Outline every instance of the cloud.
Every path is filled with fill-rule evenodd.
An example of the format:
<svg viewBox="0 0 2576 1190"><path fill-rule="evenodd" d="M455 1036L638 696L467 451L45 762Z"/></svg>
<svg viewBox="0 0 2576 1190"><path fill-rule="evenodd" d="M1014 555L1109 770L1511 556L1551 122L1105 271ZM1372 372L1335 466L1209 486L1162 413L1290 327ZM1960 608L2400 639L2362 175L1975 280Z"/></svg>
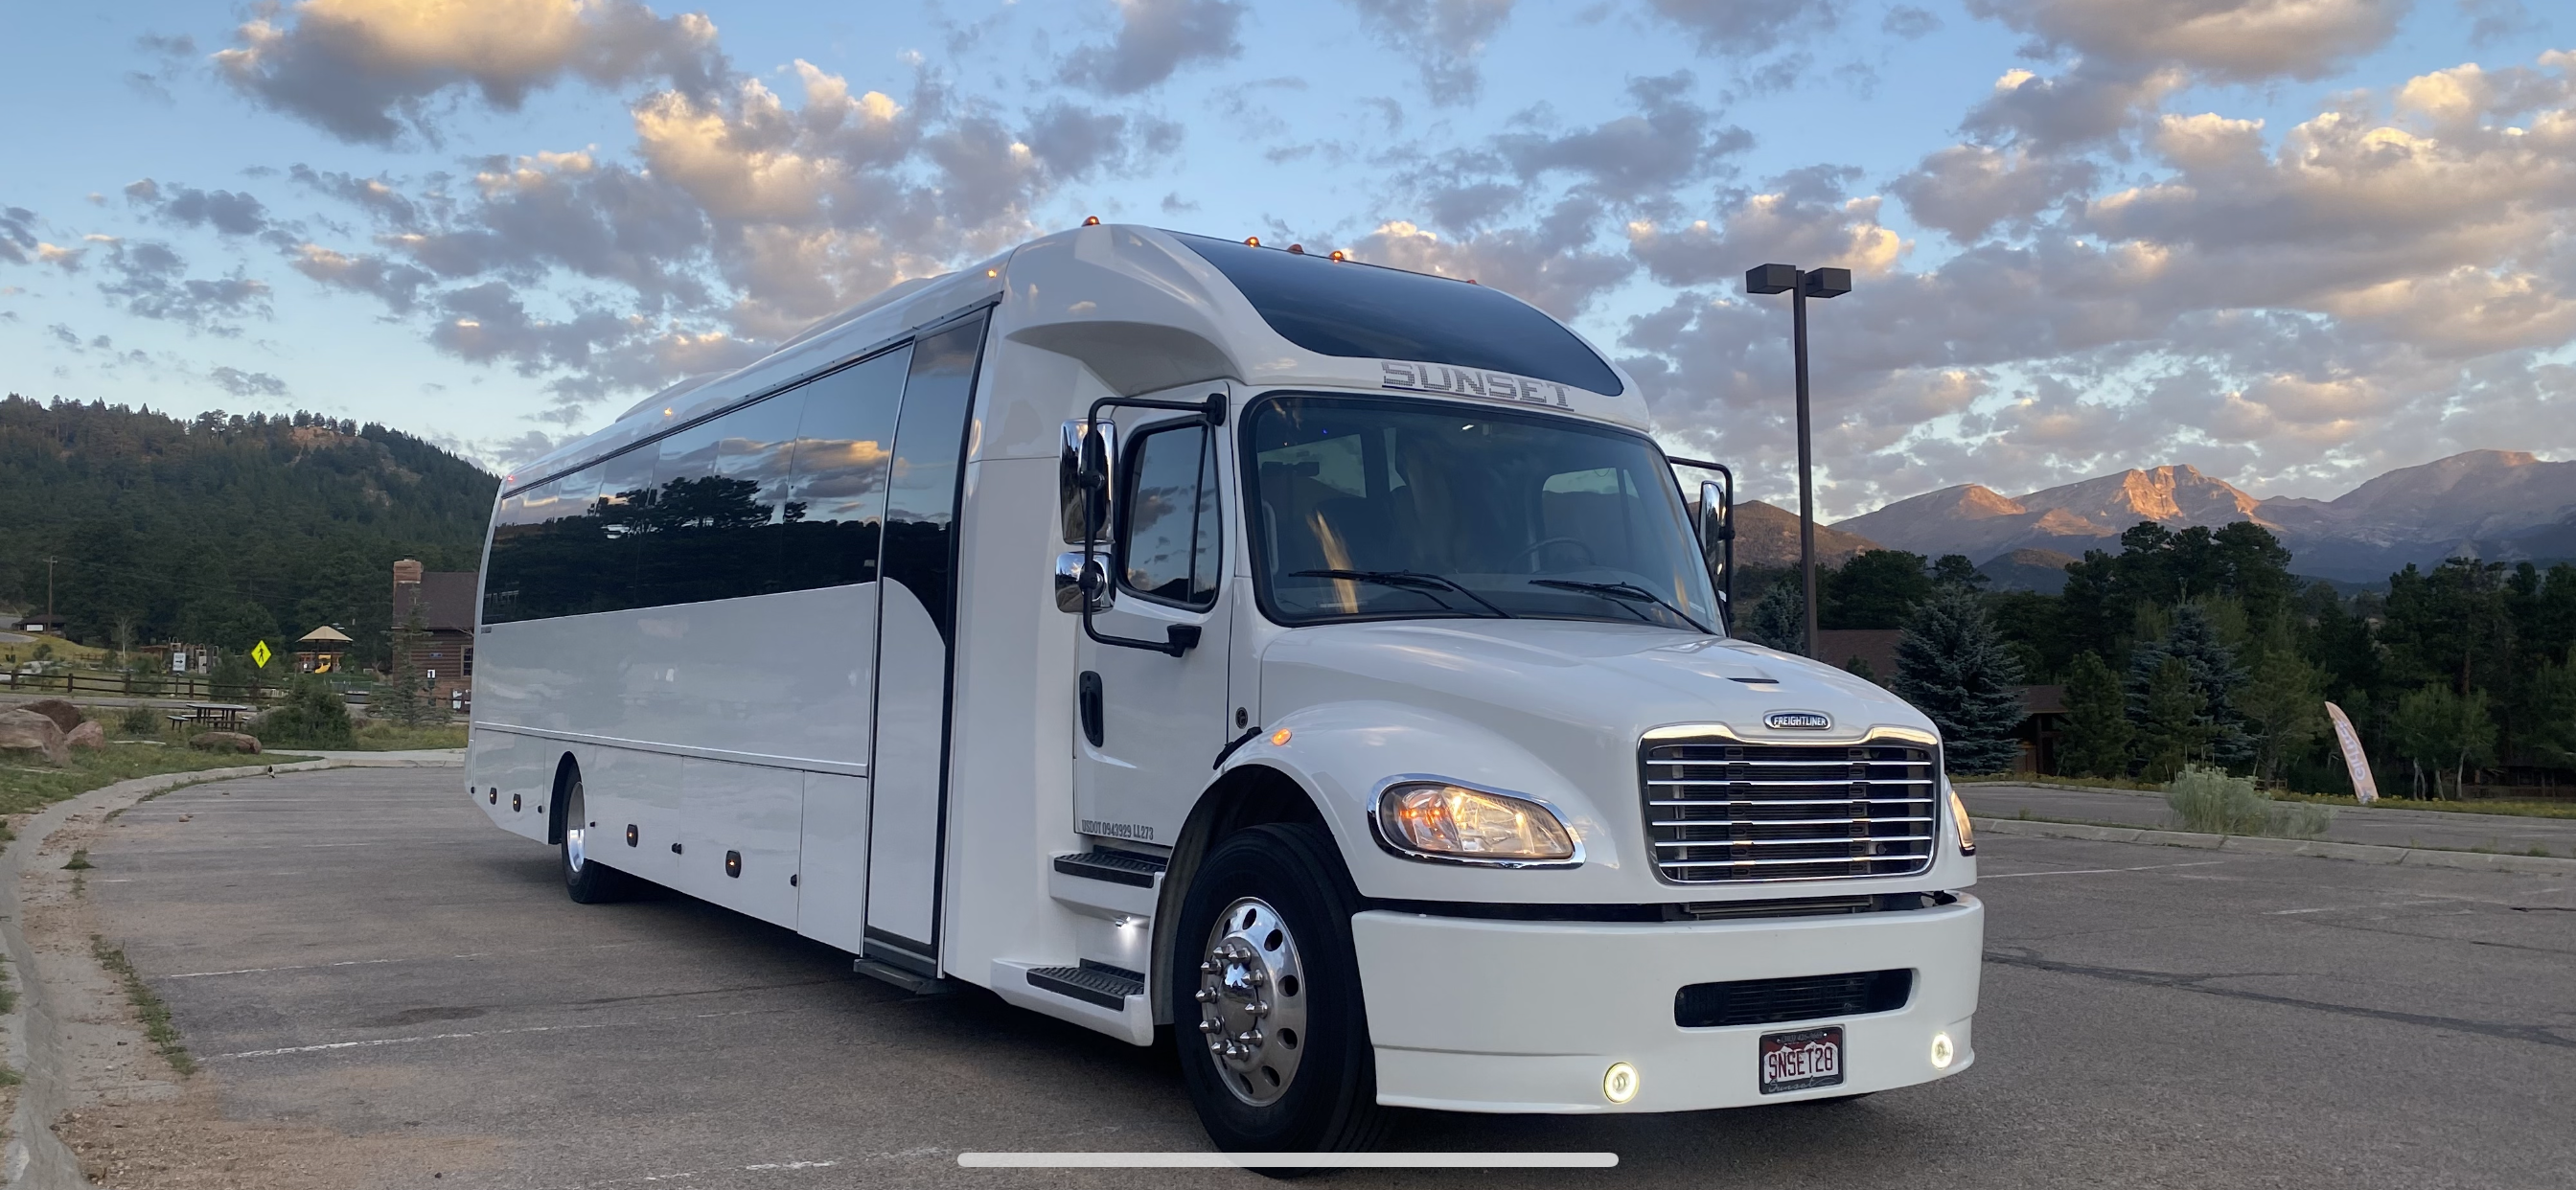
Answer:
<svg viewBox="0 0 2576 1190"><path fill-rule="evenodd" d="M1845 190L1857 177L1857 170L1811 167L1773 179L1764 192L1745 195L1714 223L1702 220L1668 231L1647 220L1631 223L1627 230L1632 252L1657 280L1680 287L1724 282L1741 275L1751 264L1777 260L1807 267L1844 267L1864 278L1885 276L1895 267L1906 246L1897 234L1878 224L1879 199L1873 196L1846 197Z"/></svg>
<svg viewBox="0 0 2576 1190"><path fill-rule="evenodd" d="M1944 231L1961 244L1977 242L1999 225L2022 225L2073 197L2091 189L2099 170L2088 160L2051 157L2018 149L1961 144L1934 152L1915 169L1888 184L1916 222Z"/></svg>
<svg viewBox="0 0 2576 1190"><path fill-rule="evenodd" d="M2547 56L2542 69L2453 67L2373 93L2346 93L2274 138L2257 121L2210 113L2156 116L2127 141L2140 160L2116 191L2094 193L2095 176L2073 172L2096 162L1978 145L1947 150L1892 185L1922 222L1950 231L1960 250L1922 271L1860 249L1877 244L1874 208L1848 195L1850 173L1816 170L1725 206L1705 223L1632 226L1633 253L1661 282L1698 288L1628 323L1626 359L1666 432L1761 473L1787 449L1785 318L1773 302L1741 297L1729 282L1753 244L1786 244L1819 262L1836 256L1861 274L1853 293L1814 312L1820 443L1831 442L1828 506L1844 512L1962 479L2029 489L2122 466L2193 460L2252 482L2324 483L2369 468L2423 461L2427 452L2511 443L2545 452L2576 448L2576 373L2553 361L2576 329L2576 58ZM1983 238L1997 226L2015 227L2014 242Z"/></svg>
<svg viewBox="0 0 2576 1190"><path fill-rule="evenodd" d="M300 245L290 260L291 268L320 283L374 297L396 314L410 313L424 290L434 284L436 277L426 270L378 255L348 255L316 244L308 243Z"/></svg>
<svg viewBox="0 0 2576 1190"><path fill-rule="evenodd" d="M1450 241L1408 222L1390 221L1355 243L1351 250L1358 259L1424 273L1471 280L1508 292L1562 319L1579 314L1592 300L1633 273L1635 265L1620 254L1585 250L1590 219L1567 220L1570 227L1506 229ZM1582 233L1569 234L1571 228L1584 228Z"/></svg>
<svg viewBox="0 0 2576 1190"><path fill-rule="evenodd" d="M2412 0L1967 0L1970 12L1997 20L2050 46L2070 49L2086 58L2131 67L2141 73L2170 66L2183 67L2206 79L2224 82L2257 82L2277 78L2317 79L2387 42Z"/></svg>
<svg viewBox="0 0 2576 1190"><path fill-rule="evenodd" d="M266 318L271 314L269 285L239 271L217 278L187 277L185 260L164 242L102 238L107 251L106 269L112 275L98 285L101 293L122 300L125 309L136 316L179 323L195 330L226 337L237 336L241 330L233 320L252 317Z"/></svg>
<svg viewBox="0 0 2576 1190"><path fill-rule="evenodd" d="M1121 26L1108 44L1088 44L1077 48L1065 57L1058 74L1062 81L1108 95L1129 95L1157 86L1188 65L1231 60L1242 52L1237 33L1248 6L1231 0L1116 0Z"/></svg>
<svg viewBox="0 0 2576 1190"><path fill-rule="evenodd" d="M300 162L290 168L289 175L292 180L316 192L359 207L378 223L400 230L417 228L422 218L420 209L387 178L360 178L347 173L318 171Z"/></svg>
<svg viewBox="0 0 2576 1190"><path fill-rule="evenodd" d="M1751 133L1719 122L1717 113L1690 98L1695 79L1686 71L1631 80L1627 89L1639 111L1584 129L1561 134L1515 133L1494 137L1493 149L1523 181L1556 172L1570 172L1604 196L1630 200L1667 193L1676 186L1709 176L1724 159L1751 147Z"/></svg>
<svg viewBox="0 0 2576 1190"><path fill-rule="evenodd" d="M288 394L288 385L276 376L262 372L247 372L228 366L218 366L209 373L209 379L227 393L236 398L282 397Z"/></svg>
<svg viewBox="0 0 2576 1190"><path fill-rule="evenodd" d="M417 0L299 0L286 10L266 9L235 30L236 46L213 55L220 76L258 103L316 125L345 141L389 143L407 128L430 134L431 98L452 88L470 88L490 107L515 111L532 92L570 76L603 87L650 79L686 93L704 93L728 73L712 22L699 13L663 18L635 0L487 0L481 3L424 3Z"/></svg>
<svg viewBox="0 0 2576 1190"><path fill-rule="evenodd" d="M34 231L36 214L24 207L0 207L0 260L22 264L30 261L30 254L37 249L39 241Z"/></svg>
<svg viewBox="0 0 2576 1190"><path fill-rule="evenodd" d="M208 191L177 184L165 186L147 177L124 187L124 194L130 204L147 209L165 222L188 227L210 226L227 235L251 235L266 229L270 225L265 206L251 194L220 190Z"/></svg>
<svg viewBox="0 0 2576 1190"><path fill-rule="evenodd" d="M1481 87L1478 63L1488 42L1510 18L1514 0L1349 0L1372 35L1395 52L1418 65L1425 90L1435 105L1447 106L1473 101Z"/></svg>
<svg viewBox="0 0 2576 1190"><path fill-rule="evenodd" d="M1704 51L1736 55L1761 54L1790 41L1834 27L1840 19L1842 6L1837 0L1650 0L1654 13L1695 36Z"/></svg>

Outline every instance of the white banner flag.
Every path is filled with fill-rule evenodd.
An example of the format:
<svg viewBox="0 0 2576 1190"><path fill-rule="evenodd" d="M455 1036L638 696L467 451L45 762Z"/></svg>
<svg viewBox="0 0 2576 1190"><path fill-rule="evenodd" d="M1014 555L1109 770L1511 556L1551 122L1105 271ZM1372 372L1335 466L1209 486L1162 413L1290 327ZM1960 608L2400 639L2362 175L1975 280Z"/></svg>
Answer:
<svg viewBox="0 0 2576 1190"><path fill-rule="evenodd" d="M2356 732L2344 711L2331 701L2324 703L2334 727L2348 771L2351 777L2357 802L2367 805L2378 798L2374 778Z"/></svg>

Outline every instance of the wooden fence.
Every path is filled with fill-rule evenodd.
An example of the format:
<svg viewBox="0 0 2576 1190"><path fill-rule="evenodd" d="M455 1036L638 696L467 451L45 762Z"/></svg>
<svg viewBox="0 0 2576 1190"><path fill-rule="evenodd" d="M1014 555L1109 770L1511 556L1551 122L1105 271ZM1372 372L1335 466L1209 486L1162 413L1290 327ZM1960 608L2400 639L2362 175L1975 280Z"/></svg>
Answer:
<svg viewBox="0 0 2576 1190"><path fill-rule="evenodd" d="M189 701L260 703L282 697L283 686L269 683L218 683L197 675L145 675L67 671L47 674L0 673L0 693L57 694L76 700L82 695ZM349 692L353 700L364 700L363 692Z"/></svg>

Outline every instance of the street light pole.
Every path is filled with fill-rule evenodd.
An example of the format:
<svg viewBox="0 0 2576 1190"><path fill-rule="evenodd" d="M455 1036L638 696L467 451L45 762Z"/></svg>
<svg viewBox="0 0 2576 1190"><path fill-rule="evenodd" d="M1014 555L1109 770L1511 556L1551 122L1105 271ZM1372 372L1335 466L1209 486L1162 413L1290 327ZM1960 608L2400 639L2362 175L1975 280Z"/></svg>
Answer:
<svg viewBox="0 0 2576 1190"><path fill-rule="evenodd" d="M1803 617L1803 651L1811 658L1819 658L1818 631L1819 592L1815 560L1809 365L1807 339L1807 298L1828 299L1850 291L1850 273L1847 269L1829 268L1802 270L1790 265L1766 264L1747 271L1746 288L1751 294L1792 293L1793 353L1800 512L1800 538Z"/></svg>

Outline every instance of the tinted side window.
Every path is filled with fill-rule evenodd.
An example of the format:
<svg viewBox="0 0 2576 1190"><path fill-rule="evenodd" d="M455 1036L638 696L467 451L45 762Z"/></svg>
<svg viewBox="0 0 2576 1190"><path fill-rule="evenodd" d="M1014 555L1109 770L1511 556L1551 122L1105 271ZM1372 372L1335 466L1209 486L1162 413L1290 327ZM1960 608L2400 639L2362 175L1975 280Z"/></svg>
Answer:
<svg viewBox="0 0 2576 1190"><path fill-rule="evenodd" d="M721 420L686 428L659 441L652 488L641 513L635 596L630 606L645 607L704 601L729 596L734 578L718 557L726 534L752 529L766 517L743 489L754 485L731 486L714 474L722 424Z"/></svg>
<svg viewBox="0 0 2576 1190"><path fill-rule="evenodd" d="M1118 546L1123 583L1133 591L1160 600L1194 607L1212 604L1216 591L1221 530L1214 450L1206 427L1192 425L1140 434L1129 447L1128 486L1120 505L1123 523Z"/></svg>
<svg viewBox="0 0 2576 1190"><path fill-rule="evenodd" d="M878 577L879 538L885 510L895 425L911 350L906 348L884 354L806 384L792 461L792 473L782 504L783 591L872 582Z"/></svg>
<svg viewBox="0 0 2576 1190"><path fill-rule="evenodd" d="M1616 374L1588 346L1553 318L1502 293L1460 281L1193 236L1176 237L1228 277L1275 332L1300 347L1325 355L1416 361L1511 373L1609 394L1621 391Z"/></svg>
<svg viewBox="0 0 2576 1190"><path fill-rule="evenodd" d="M529 498L545 491L545 484L502 500L496 509L484 585L482 622L502 623L530 617L522 611L527 563L526 555L537 527L529 522L526 506Z"/></svg>
<svg viewBox="0 0 2576 1190"><path fill-rule="evenodd" d="M583 611L619 610L643 605L636 599L635 582L644 537L649 531L649 512L654 501L654 469L658 459L658 449L650 444L612 456L589 470L598 474L598 486L591 507L601 538L595 557L598 568L590 578Z"/></svg>
<svg viewBox="0 0 2576 1190"><path fill-rule="evenodd" d="M737 411L720 420L715 475L757 510L757 518L746 512L737 529L727 532L708 562L730 576L728 597L772 593L788 589L783 568L783 513L788 497L797 424L806 402L806 388L799 387Z"/></svg>
<svg viewBox="0 0 2576 1190"><path fill-rule="evenodd" d="M955 527L974 382L986 320L980 316L917 342L911 356L889 486L885 528L883 574L887 580L901 583L919 599L946 640L953 641Z"/></svg>

